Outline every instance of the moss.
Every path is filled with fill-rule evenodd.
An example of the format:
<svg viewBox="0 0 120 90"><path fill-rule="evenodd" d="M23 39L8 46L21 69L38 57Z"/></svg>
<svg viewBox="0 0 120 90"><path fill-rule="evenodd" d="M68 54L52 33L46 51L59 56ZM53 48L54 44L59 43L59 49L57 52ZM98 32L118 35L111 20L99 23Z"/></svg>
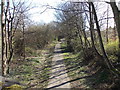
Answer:
<svg viewBox="0 0 120 90"><path fill-rule="evenodd" d="M4 83L0 81L0 85L1 87Z"/></svg>
<svg viewBox="0 0 120 90"><path fill-rule="evenodd" d="M22 86L15 84L9 87L6 87L5 90L9 90L7 89L12 90L23 90L23 86Z"/></svg>

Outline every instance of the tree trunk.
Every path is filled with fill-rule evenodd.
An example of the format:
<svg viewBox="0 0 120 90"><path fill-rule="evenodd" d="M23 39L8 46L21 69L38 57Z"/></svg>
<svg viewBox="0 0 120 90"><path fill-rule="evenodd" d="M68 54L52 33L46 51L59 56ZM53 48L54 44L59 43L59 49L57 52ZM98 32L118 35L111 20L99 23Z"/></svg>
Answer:
<svg viewBox="0 0 120 90"><path fill-rule="evenodd" d="M116 41L117 37L116 38L117 34L115 25L114 24L113 33L113 40Z"/></svg>
<svg viewBox="0 0 120 90"><path fill-rule="evenodd" d="M118 62L120 62L120 11L119 11L115 2L114 0L114 2L110 2L111 7L114 15L114 19L115 21L116 27L118 34L118 40L119 44L117 45L119 45L119 49L117 50L119 50L118 55Z"/></svg>
<svg viewBox="0 0 120 90"><path fill-rule="evenodd" d="M2 45L1 44L2 48L2 58L1 56L2 60L2 76L4 76L8 74L9 68L9 64L12 58L13 53L12 44L12 24L11 24L13 19L11 19L10 12L9 0L7 0L7 4L5 9L4 10L4 5L5 1L3 0L1 0L1 31Z"/></svg>
<svg viewBox="0 0 120 90"><path fill-rule="evenodd" d="M1 66L2 72L2 76L4 76L4 72L3 74L4 70L3 72L4 68L4 18L3 20L4 16L4 13L3 15L4 9L4 0L1 0L1 56L2 66L1 64L2 68Z"/></svg>
<svg viewBox="0 0 120 90"><path fill-rule="evenodd" d="M109 5L107 8L107 23L106 34L106 41L108 44L108 16L109 12L108 14L109 10Z"/></svg>
<svg viewBox="0 0 120 90"><path fill-rule="evenodd" d="M83 42L81 34L80 29L77 23L76 24L77 29L79 40L80 38L80 42L82 49L84 49L83 44Z"/></svg>
<svg viewBox="0 0 120 90"><path fill-rule="evenodd" d="M94 39L93 35L94 37L93 32L94 34L94 29L93 16L92 9L90 3L89 4L89 8L90 20L90 30L91 40L92 46L95 52L99 57L100 55L95 46Z"/></svg>
<svg viewBox="0 0 120 90"><path fill-rule="evenodd" d="M22 26L23 30L23 51L24 49L23 54L23 60L25 60L25 25L23 20L23 28Z"/></svg>

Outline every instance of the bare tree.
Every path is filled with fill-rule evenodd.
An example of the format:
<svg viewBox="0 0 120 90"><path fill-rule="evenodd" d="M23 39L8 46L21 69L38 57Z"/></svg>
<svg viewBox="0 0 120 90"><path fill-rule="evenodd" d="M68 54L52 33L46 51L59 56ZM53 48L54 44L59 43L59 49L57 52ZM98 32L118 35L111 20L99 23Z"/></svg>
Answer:
<svg viewBox="0 0 120 90"><path fill-rule="evenodd" d="M119 71L115 69L115 68L112 64L108 58L106 53L104 47L102 39L100 30L97 18L97 16L94 5L91 1L90 4L92 7L95 21L97 29L97 31L99 38L100 45L103 56L104 59L106 64L110 71L116 75L117 76L119 76L120 75Z"/></svg>
<svg viewBox="0 0 120 90"><path fill-rule="evenodd" d="M2 68L3 72L2 72L3 74L1 75L7 75L5 74L9 73L9 69L10 63L12 59L14 49L13 51L13 38L18 26L20 22L21 16L22 15L29 10L30 10L30 7L26 6L28 7L22 7L25 6L25 2L23 2L19 1L19 2L15 4L15 2L13 1L8 1L10 0L4 1L2 0L1 3L2 4L1 13L2 13L1 18L2 25L1 26L2 30L1 34L2 32ZM5 2L5 6L4 4Z"/></svg>

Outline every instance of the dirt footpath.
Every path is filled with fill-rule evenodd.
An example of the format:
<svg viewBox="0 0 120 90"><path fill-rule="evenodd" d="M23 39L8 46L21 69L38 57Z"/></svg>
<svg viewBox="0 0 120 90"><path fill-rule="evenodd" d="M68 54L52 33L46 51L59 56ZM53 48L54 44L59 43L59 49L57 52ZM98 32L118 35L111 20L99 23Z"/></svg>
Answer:
<svg viewBox="0 0 120 90"><path fill-rule="evenodd" d="M55 47L54 54L52 61L52 71L50 72L52 72L49 83L48 82L48 87L46 88L51 89L52 89L52 90L56 88L61 88L65 89L66 88L70 89L71 87L69 81L67 84L66 82L70 80L66 72L67 72L65 67L64 63L63 59L64 61L63 55L61 51L61 47L60 43L57 43Z"/></svg>

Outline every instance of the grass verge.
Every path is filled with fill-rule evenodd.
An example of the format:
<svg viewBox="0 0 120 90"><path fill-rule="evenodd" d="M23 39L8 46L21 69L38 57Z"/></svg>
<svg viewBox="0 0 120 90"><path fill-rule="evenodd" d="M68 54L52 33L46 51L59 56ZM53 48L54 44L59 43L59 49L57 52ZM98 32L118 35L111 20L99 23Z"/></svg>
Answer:
<svg viewBox="0 0 120 90"><path fill-rule="evenodd" d="M21 61L21 60L12 62L12 64L10 68L10 73L7 77L23 84L24 85L26 86L23 88L45 88L47 86L48 82L49 75L51 67L52 57L55 44L55 42L49 45L44 49L41 52L41 56L39 57L29 57L24 60Z"/></svg>
<svg viewBox="0 0 120 90"><path fill-rule="evenodd" d="M85 88L89 88L90 87L83 83L87 83L86 82L85 78L80 78L82 79L77 80L77 78L87 76L87 75L86 71L87 67L82 65L83 58L79 55L82 53L75 53L67 52L66 50L66 46L68 46L64 43L61 44L63 45L61 45L63 49L64 61L65 64L68 72L68 76L69 76L71 80L76 80L73 82L71 82L72 89L79 88L83 88L81 89Z"/></svg>

